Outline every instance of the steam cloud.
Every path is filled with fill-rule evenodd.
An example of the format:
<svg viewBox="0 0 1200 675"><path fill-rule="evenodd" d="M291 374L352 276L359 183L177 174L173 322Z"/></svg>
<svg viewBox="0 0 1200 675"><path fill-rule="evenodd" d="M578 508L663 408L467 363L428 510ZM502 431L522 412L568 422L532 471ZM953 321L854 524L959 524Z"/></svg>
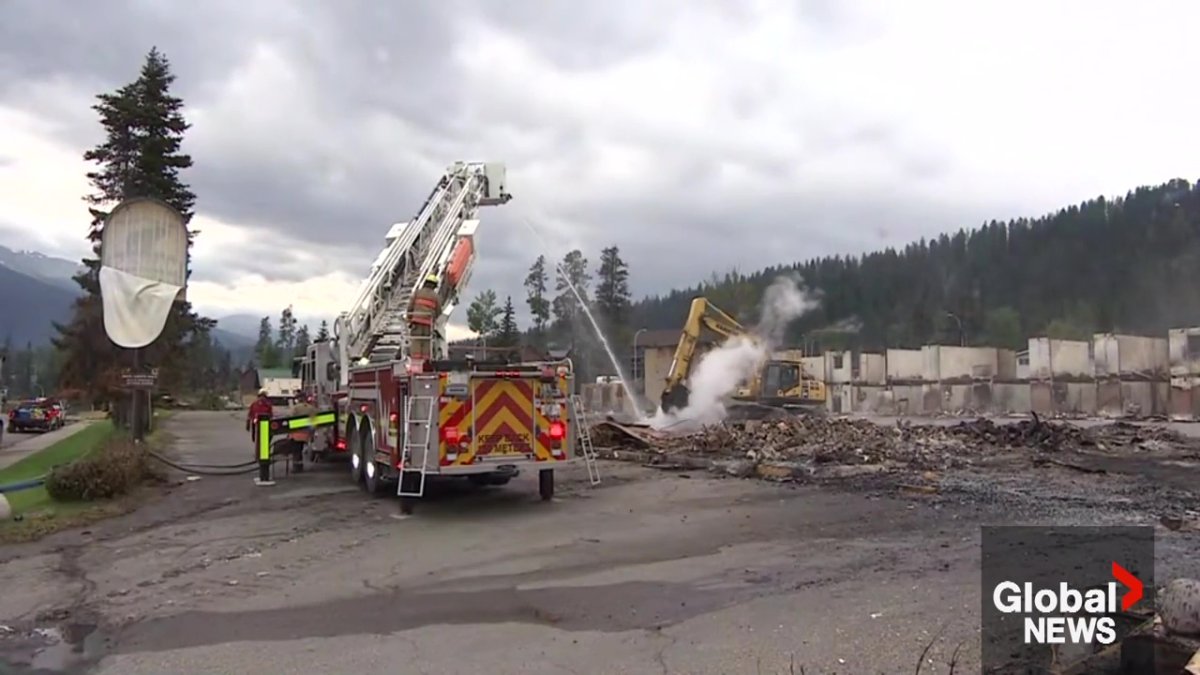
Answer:
<svg viewBox="0 0 1200 675"><path fill-rule="evenodd" d="M735 392L743 382L748 382L770 353L782 345L788 324L818 306L817 300L802 289L798 275L778 277L765 291L760 307L760 319L751 336L738 336L728 340L703 356L693 369L688 384L690 391L688 407L671 415L660 409L650 423L652 427L660 429L669 427L678 429L685 425L691 427L718 423L726 416L724 399Z"/></svg>

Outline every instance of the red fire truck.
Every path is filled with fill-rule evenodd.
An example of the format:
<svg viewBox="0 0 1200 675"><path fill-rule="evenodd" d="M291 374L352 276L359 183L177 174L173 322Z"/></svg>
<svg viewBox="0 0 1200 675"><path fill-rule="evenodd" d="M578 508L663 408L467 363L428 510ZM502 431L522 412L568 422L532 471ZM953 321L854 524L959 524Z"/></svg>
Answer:
<svg viewBox="0 0 1200 675"><path fill-rule="evenodd" d="M541 498L548 501L554 493L554 470L582 457L593 484L599 481L591 440L583 424L570 361L518 363L448 359L447 322L470 275L475 256L474 238L478 207L506 204L511 198L505 188L505 170L502 164L459 162L448 168L412 222L395 224L350 310L336 319L332 338L313 343L300 367L304 392L321 409L335 413L318 416L331 422L316 445L323 454L348 455L352 478L370 494L382 494L391 487L401 498L401 510L410 514L430 477L463 477L480 484L503 485L525 468L538 471ZM415 330L407 314L415 293L436 285L439 312L431 332ZM413 358L410 349L417 339L431 341L417 352L434 356L429 359Z"/></svg>

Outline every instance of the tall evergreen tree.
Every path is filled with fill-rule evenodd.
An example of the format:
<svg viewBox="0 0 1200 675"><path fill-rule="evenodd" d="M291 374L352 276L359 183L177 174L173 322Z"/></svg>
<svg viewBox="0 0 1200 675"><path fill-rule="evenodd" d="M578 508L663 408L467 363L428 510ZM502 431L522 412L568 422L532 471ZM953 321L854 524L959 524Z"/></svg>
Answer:
<svg viewBox="0 0 1200 675"><path fill-rule="evenodd" d="M260 368L274 368L279 366L279 352L275 338L275 334L268 316L264 316L260 321L259 333L255 347L255 355Z"/></svg>
<svg viewBox="0 0 1200 675"><path fill-rule="evenodd" d="M629 274L627 265L620 256L618 247L614 245L602 250L597 276L596 297L596 306L610 328L623 329L627 326L628 312L631 301L628 279Z"/></svg>
<svg viewBox="0 0 1200 675"><path fill-rule="evenodd" d="M293 352L294 356L301 357L306 355L311 341L308 325L306 324L299 327L296 333L295 344Z"/></svg>
<svg viewBox="0 0 1200 675"><path fill-rule="evenodd" d="M588 302L591 275L588 271L588 262L580 250L576 249L566 254L557 271L555 289L557 294L553 301L553 311L560 328L573 332L579 316L582 312L579 301ZM575 296L576 291L580 297Z"/></svg>
<svg viewBox="0 0 1200 675"><path fill-rule="evenodd" d="M505 347L515 347L519 345L520 337L520 330L516 320L515 310L511 296L507 296L505 303L501 311L500 317L496 334L495 345Z"/></svg>
<svg viewBox="0 0 1200 675"><path fill-rule="evenodd" d="M527 294L527 301L533 320L533 328L538 337L542 339L550 318L551 306L547 295L548 278L545 255L539 255L531 267L524 283Z"/></svg>
<svg viewBox="0 0 1200 675"><path fill-rule="evenodd" d="M315 337L315 341L321 341L328 340L330 336L329 334L328 325L326 320L322 320L320 323L319 328Z"/></svg>
<svg viewBox="0 0 1200 675"><path fill-rule="evenodd" d="M290 305L281 312L277 333L277 350L283 360L289 361L295 350L295 346L297 325L297 321L294 315L292 307Z"/></svg>
<svg viewBox="0 0 1200 675"><path fill-rule="evenodd" d="M94 258L84 259L85 269L74 279L85 293L74 303L72 319L66 324L56 324L55 347L63 353L60 385L85 391L93 400L109 400L120 385L120 370L128 364L129 356L110 342L104 330L98 277L100 244L108 210L123 200L135 197L154 197L166 202L190 220L196 198L179 176L181 171L193 165L190 156L181 152L182 138L189 126L182 113L183 101L169 92L174 79L165 55L153 48L147 55L137 79L111 93L100 94L94 107L105 131L105 141L84 154L84 159L97 167L86 175L94 191L85 197L92 219L87 237L93 244ZM142 350L143 362L159 369L159 382L166 388L177 387L185 381L192 346L204 343L193 338L212 329L216 321L198 316L187 302L176 302L159 339ZM195 233L189 230L189 247Z"/></svg>

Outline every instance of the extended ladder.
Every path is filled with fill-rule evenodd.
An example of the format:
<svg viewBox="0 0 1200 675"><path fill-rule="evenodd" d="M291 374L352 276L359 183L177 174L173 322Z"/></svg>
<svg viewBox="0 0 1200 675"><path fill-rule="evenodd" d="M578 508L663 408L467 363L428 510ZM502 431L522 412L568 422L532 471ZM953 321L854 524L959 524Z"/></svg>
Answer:
<svg viewBox="0 0 1200 675"><path fill-rule="evenodd" d="M458 242L465 237L473 237L478 207L504 204L511 199L505 187L505 170L502 164L458 162L448 168L412 221L396 224L387 233L385 246L373 264L350 310L341 314L335 322L335 335L339 343L339 356L343 364L341 386L348 384L346 365L364 359L373 362L391 361L407 349L409 338L407 319L408 303L430 274L439 277L439 292L445 304L453 306L466 279L459 279L454 289L440 281Z"/></svg>
<svg viewBox="0 0 1200 675"><path fill-rule="evenodd" d="M429 468L430 445L434 428L433 415L436 408L433 397L425 396L408 398L405 413L405 440L402 450L402 460L396 494L401 497L422 497ZM418 474L417 484L413 490L405 490L405 476ZM418 450L421 458L419 466L412 467Z"/></svg>
<svg viewBox="0 0 1200 675"><path fill-rule="evenodd" d="M591 485L598 485L601 480L597 460L597 456L593 443L589 425L586 419L581 399L577 393L570 397L571 422L578 429L577 436L588 473L589 480Z"/></svg>

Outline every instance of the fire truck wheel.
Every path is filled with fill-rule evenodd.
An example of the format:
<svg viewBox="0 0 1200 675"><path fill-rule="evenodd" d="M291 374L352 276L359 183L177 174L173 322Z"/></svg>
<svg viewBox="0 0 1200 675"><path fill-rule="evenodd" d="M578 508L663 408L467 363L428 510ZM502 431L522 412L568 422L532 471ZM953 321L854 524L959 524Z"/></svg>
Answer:
<svg viewBox="0 0 1200 675"><path fill-rule="evenodd" d="M349 437L349 448L352 480L357 484L363 484L365 477L361 438L356 430Z"/></svg>
<svg viewBox="0 0 1200 675"><path fill-rule="evenodd" d="M379 463L371 461L365 464L365 486L367 493L373 496L378 496L384 494L384 481L381 474L383 469Z"/></svg>
<svg viewBox="0 0 1200 675"><path fill-rule="evenodd" d="M553 498L555 486L554 477L554 471L549 469L544 469L539 472L539 492L540 496L543 501L548 501Z"/></svg>

